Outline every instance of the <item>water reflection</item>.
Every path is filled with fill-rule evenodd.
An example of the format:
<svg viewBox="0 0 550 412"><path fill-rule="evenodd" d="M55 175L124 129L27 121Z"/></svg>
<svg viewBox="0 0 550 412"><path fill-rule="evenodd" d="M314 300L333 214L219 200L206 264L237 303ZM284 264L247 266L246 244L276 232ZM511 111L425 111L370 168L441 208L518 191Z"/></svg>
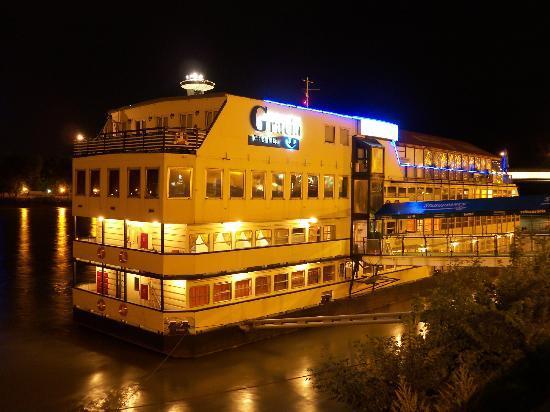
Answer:
<svg viewBox="0 0 550 412"><path fill-rule="evenodd" d="M10 319L0 334L0 352L3 356L2 371L4 388L10 387L0 395L0 410L13 410L16 404L19 410L73 410L84 405L90 410L114 409L188 411L262 410L339 411L346 408L313 390L311 381L305 380L308 368L316 368L329 354L338 357L350 356L354 341L368 335L375 336L400 335L403 328L392 325L358 326L305 331L193 360L168 360L150 379L144 380L162 361L163 357L128 344L76 326L73 322L70 283L72 278L70 238L72 223L69 208L5 208L0 215L4 230L11 238L0 244L6 251L5 287L0 289L0 297L5 304L1 319ZM392 306L386 310L407 310L402 306Z"/></svg>

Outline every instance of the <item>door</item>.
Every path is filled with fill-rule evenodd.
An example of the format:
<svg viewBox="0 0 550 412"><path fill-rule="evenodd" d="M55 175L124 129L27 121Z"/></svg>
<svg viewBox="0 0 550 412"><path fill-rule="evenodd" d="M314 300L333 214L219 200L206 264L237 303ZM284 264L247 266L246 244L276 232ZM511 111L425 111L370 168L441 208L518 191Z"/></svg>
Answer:
<svg viewBox="0 0 550 412"><path fill-rule="evenodd" d="M140 236L140 248L145 249L149 249L148 244L148 233L141 233Z"/></svg>

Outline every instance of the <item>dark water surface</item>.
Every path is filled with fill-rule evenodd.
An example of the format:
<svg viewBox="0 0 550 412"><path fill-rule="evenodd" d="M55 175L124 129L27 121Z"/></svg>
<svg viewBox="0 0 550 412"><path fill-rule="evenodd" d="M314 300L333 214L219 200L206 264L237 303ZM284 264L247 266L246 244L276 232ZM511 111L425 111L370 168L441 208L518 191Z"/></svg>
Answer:
<svg viewBox="0 0 550 412"><path fill-rule="evenodd" d="M193 360L170 359L163 363L164 357L77 326L72 322L71 293L71 245L72 221L70 209L45 206L26 208L0 207L0 411L35 411L88 409L92 410L115 409L142 411L267 411L293 411L346 410L343 406L316 392L304 377L308 368L316 366L329 355L343 356L348 353L354 341L367 333L371 335L400 334L400 325L360 326L309 330Z"/></svg>

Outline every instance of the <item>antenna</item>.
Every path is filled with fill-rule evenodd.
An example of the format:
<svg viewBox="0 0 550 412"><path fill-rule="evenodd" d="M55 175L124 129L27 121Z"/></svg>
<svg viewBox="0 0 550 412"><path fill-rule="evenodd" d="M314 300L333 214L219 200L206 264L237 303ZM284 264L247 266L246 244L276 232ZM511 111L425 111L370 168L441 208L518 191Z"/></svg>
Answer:
<svg viewBox="0 0 550 412"><path fill-rule="evenodd" d="M320 91L320 89L318 88L311 88L310 85L315 83L311 80L310 80L308 76L306 76L306 79L301 81L305 82L305 98L304 102L303 102L306 107L309 107L310 101L310 92L313 91Z"/></svg>

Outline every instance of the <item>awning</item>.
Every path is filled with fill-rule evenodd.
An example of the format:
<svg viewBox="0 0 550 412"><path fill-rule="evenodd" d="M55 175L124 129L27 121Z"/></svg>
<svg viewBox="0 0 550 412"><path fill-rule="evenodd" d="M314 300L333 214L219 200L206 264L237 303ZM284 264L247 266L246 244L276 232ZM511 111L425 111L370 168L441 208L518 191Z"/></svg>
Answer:
<svg viewBox="0 0 550 412"><path fill-rule="evenodd" d="M450 200L418 202L390 203L384 205L375 215L377 219L389 218L406 219L419 219L427 217L445 217L478 216L506 215L510 214L531 215L550 215L550 195L535 195L533 196L525 196L501 198L477 199Z"/></svg>

